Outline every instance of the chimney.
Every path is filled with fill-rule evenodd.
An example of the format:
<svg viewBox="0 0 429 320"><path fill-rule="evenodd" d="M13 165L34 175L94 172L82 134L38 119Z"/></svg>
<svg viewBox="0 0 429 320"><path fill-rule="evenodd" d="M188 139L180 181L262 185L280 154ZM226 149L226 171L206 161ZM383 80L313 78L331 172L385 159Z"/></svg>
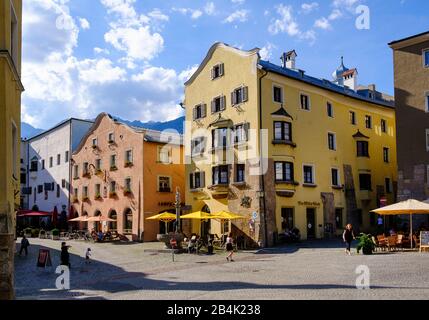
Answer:
<svg viewBox="0 0 429 320"><path fill-rule="evenodd" d="M281 59L283 68L292 69L296 69L296 59L297 55L295 50L294 50L287 52L283 53Z"/></svg>

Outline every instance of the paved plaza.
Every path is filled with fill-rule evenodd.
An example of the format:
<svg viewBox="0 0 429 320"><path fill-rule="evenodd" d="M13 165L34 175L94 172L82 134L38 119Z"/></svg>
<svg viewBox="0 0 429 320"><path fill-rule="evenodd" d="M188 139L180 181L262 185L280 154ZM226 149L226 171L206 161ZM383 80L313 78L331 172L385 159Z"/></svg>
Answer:
<svg viewBox="0 0 429 320"><path fill-rule="evenodd" d="M264 250L240 252L235 256L235 262L227 262L223 252L218 252L214 255L177 254L173 263L171 254L156 251L164 246L160 243L128 244L91 244L80 241L70 241L71 269L70 291L58 291L55 286L56 277L55 267L59 265L60 248L61 242L49 240L30 239L29 257L15 257L15 271L16 293L18 299L112 299L177 300L282 299L290 300L303 299L429 299L429 253L406 252L380 253L370 256L354 255L346 256L339 241L316 241ZM361 265L369 266L370 274L370 290L360 290L356 289L356 268ZM42 269L36 267L38 252L41 247L51 249L53 267ZM87 247L92 247L93 259L90 265L85 265L84 254Z"/></svg>

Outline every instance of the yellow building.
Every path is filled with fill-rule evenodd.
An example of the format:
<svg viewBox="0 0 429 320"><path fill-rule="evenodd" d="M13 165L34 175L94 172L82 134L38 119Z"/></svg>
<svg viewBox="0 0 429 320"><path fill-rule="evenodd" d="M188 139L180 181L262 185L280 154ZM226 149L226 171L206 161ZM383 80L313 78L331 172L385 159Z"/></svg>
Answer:
<svg viewBox="0 0 429 320"><path fill-rule="evenodd" d="M259 50L243 51L218 42L212 47L196 72L185 85L186 131L186 147L187 205L196 210L215 212L225 210L240 214L245 218L223 226L217 221L193 223L192 229L184 232L218 233L228 230L245 238L248 245L270 246L288 229L299 228L302 239L320 238L340 234L345 224L352 223L356 228L366 232L375 229L376 217L368 213L382 202L393 203L397 179L396 172L395 114L393 99L375 90L375 86L357 87L357 69L347 69L342 62L334 74L334 80L317 79L296 68L296 51L283 54L281 67L260 59Z"/></svg>
<svg viewBox="0 0 429 320"><path fill-rule="evenodd" d="M0 255L0 300L13 298L14 294L13 285L13 258L15 250L14 241L15 219L15 211L20 202L19 190L20 186L20 114L21 94L23 87L20 79L21 75L21 30L22 0L7 0L0 2L0 251L7 253Z"/></svg>

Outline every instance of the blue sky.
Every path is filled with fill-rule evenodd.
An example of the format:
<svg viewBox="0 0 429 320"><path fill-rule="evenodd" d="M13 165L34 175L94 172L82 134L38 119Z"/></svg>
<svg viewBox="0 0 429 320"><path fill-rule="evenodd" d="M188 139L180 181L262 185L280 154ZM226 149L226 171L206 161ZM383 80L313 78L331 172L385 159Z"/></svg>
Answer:
<svg viewBox="0 0 429 320"><path fill-rule="evenodd" d="M201 62L210 46L218 40L243 49L261 48L262 57L278 64L281 52L294 49L298 52L297 67L314 76L329 79L343 55L346 66L358 68L360 85L375 83L379 90L393 94L393 77L392 54L388 42L429 30L429 2L420 0L307 0L278 1L274 0L211 0L161 0L28 0L24 2L23 25L23 80L26 90L23 96L23 120L37 127L46 129L67 117L94 118L99 113L105 111L129 120L154 121L172 120L183 114L178 104L183 98L183 84ZM356 9L360 5L366 5L370 11L370 30L358 30L354 24L357 18Z"/></svg>

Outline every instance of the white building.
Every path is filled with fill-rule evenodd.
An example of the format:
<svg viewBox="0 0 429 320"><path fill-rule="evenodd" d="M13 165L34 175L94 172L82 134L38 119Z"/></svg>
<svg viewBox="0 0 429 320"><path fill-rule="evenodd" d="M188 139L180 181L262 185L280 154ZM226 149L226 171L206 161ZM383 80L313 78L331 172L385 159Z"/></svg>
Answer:
<svg viewBox="0 0 429 320"><path fill-rule="evenodd" d="M25 209L36 209L42 211L52 212L56 206L59 215L67 214L70 207L70 184L71 174L70 157L79 144L82 138L94 123L90 121L71 118L42 133L27 140L24 144L27 148L21 158L26 160L27 164L27 177L26 185L22 189L25 193L23 202L29 206Z"/></svg>

